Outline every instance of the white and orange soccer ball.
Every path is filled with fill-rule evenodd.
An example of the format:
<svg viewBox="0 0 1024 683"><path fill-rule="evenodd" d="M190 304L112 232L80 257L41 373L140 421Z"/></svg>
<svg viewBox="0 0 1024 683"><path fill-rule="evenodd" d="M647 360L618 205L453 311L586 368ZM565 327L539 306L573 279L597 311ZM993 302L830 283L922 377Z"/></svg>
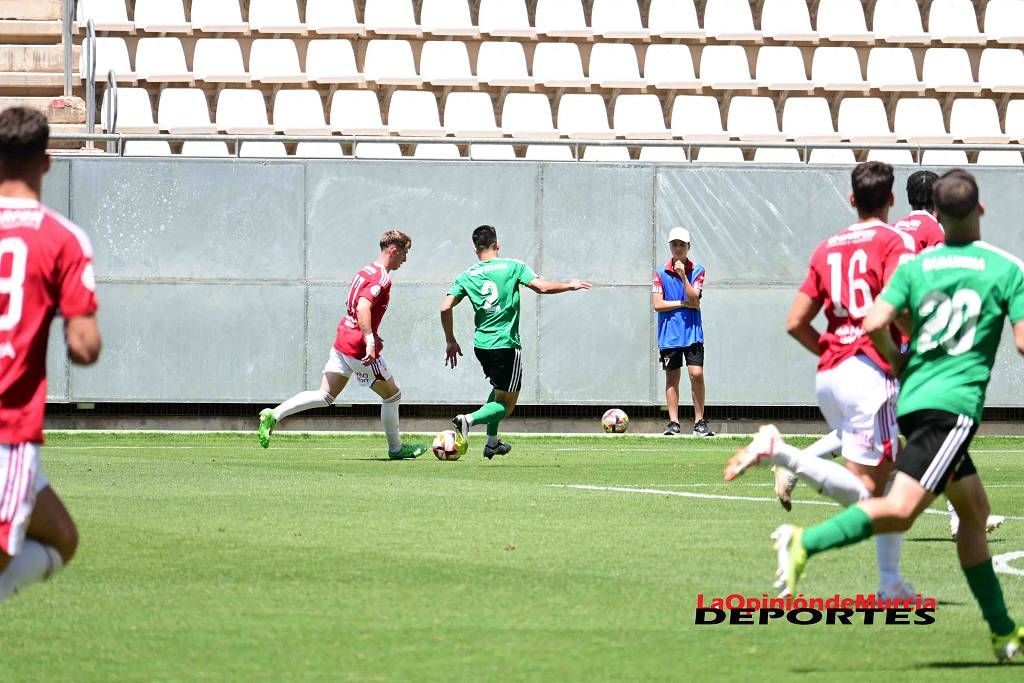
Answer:
<svg viewBox="0 0 1024 683"><path fill-rule="evenodd" d="M604 431L608 433L623 433L627 430L629 419L626 413L622 409L608 409L603 415L601 420Z"/></svg>
<svg viewBox="0 0 1024 683"><path fill-rule="evenodd" d="M447 430L438 433L433 441L432 448L433 452L438 459L444 461L452 461L457 460L467 451L467 445L464 439L460 439L454 430Z"/></svg>

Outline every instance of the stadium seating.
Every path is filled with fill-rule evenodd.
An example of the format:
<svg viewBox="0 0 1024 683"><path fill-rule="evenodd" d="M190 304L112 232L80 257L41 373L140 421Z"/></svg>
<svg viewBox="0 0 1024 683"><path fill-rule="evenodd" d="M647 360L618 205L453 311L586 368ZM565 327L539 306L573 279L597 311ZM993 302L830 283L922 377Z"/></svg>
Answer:
<svg viewBox="0 0 1024 683"><path fill-rule="evenodd" d="M388 126L390 130L404 136L432 137L445 135L445 131L440 122L436 97L432 92L397 90L392 95L388 110Z"/></svg>
<svg viewBox="0 0 1024 683"><path fill-rule="evenodd" d="M356 63L353 47L349 39L321 39L308 42L306 57L306 75L308 80L320 84L365 84L365 78L359 73Z"/></svg>
<svg viewBox="0 0 1024 683"><path fill-rule="evenodd" d="M923 29L919 7L916 0L884 0L875 3L872 24L875 37L889 43L897 43L901 44L918 43L925 44L930 41L930 37Z"/></svg>
<svg viewBox="0 0 1024 683"><path fill-rule="evenodd" d="M981 53L978 74L979 85L983 89L1004 93L1024 93L1024 52L1018 49L985 48Z"/></svg>
<svg viewBox="0 0 1024 683"><path fill-rule="evenodd" d="M292 39L258 39L252 41L249 57L249 69L252 80L267 84L302 83L307 80L306 75L300 68L297 47Z"/></svg>
<svg viewBox="0 0 1024 683"><path fill-rule="evenodd" d="M840 137L835 129L827 100L820 97L791 97L786 100L782 114L782 131L786 137L799 142L821 141L830 142L840 142Z"/></svg>
<svg viewBox="0 0 1024 683"><path fill-rule="evenodd" d="M380 35L387 34L409 36L421 36L421 30L415 19L412 0L366 0L364 14L364 25L367 30Z"/></svg>
<svg viewBox="0 0 1024 683"><path fill-rule="evenodd" d="M219 131L234 134L271 134L275 131L268 121L265 103L262 93L256 90L225 89L220 91L217 97L215 122Z"/></svg>
<svg viewBox="0 0 1024 683"><path fill-rule="evenodd" d="M807 76L801 51L798 47L791 46L787 47L770 46L761 48L758 52L755 73L758 83L762 86L774 91L802 90L807 91L813 90L813 85Z"/></svg>
<svg viewBox="0 0 1024 683"><path fill-rule="evenodd" d="M1014 100L1007 103L1005 118L1005 131L1010 140L1017 143L1024 143L1024 100Z"/></svg>
<svg viewBox="0 0 1024 683"><path fill-rule="evenodd" d="M556 138L558 134L554 127L549 99L545 95L538 93L511 93L504 100L501 117L503 133L516 137Z"/></svg>
<svg viewBox="0 0 1024 683"><path fill-rule="evenodd" d="M773 100L767 97L736 96L732 99L729 107L726 128L730 136L741 140L758 141L782 141L785 137L781 134Z"/></svg>
<svg viewBox="0 0 1024 683"><path fill-rule="evenodd" d="M842 100L838 113L838 132L843 139L856 143L895 142L897 138L890 129L885 108L881 100L877 98L865 97L850 97Z"/></svg>
<svg viewBox="0 0 1024 683"><path fill-rule="evenodd" d="M243 33L249 30L248 22L243 21L238 0L193 0L191 8L191 22L193 30L211 33ZM311 7L314 3L321 4L329 0L309 0Z"/></svg>
<svg viewBox="0 0 1024 683"><path fill-rule="evenodd" d="M1009 142L1009 137L1002 132L995 102L988 99L958 99L953 102L950 114L950 132L954 138L965 143L998 143Z"/></svg>
<svg viewBox="0 0 1024 683"><path fill-rule="evenodd" d="M537 45L534 53L533 70L534 80L539 84L553 88L583 88L588 86L590 82L584 75L581 57L577 45L573 43L557 43L545 42Z"/></svg>
<svg viewBox="0 0 1024 683"><path fill-rule="evenodd" d="M659 98L655 95L649 94L628 94L618 96L615 101L613 113L613 127L617 136L629 139L668 139L672 137L666 126Z"/></svg>
<svg viewBox="0 0 1024 683"><path fill-rule="evenodd" d="M939 100L931 98L902 98L897 102L894 121L894 132L898 139L913 143L949 143L953 141L952 137L946 130Z"/></svg>
<svg viewBox="0 0 1024 683"><path fill-rule="evenodd" d="M366 31L364 24L358 21L352 0L306 0L306 12L305 16L307 28L317 34L364 36ZM219 0L231 3L234 0Z"/></svg>
<svg viewBox="0 0 1024 683"><path fill-rule="evenodd" d="M322 104L318 93L311 90L298 90L287 89L278 91L274 97L272 119L275 129L279 132L290 135L327 135L331 134L331 128L326 124Z"/></svg>
<svg viewBox="0 0 1024 683"><path fill-rule="evenodd" d="M603 139L610 139L616 137L609 127L608 116L603 97L597 94L566 94L561 97L559 104L557 118L557 128L560 134L570 138Z"/></svg>
<svg viewBox="0 0 1024 683"><path fill-rule="evenodd" d="M124 145L123 155L128 157L137 156L171 156L171 151L169 143L165 141L127 141Z"/></svg>
<svg viewBox="0 0 1024 683"><path fill-rule="evenodd" d="M201 89L191 88L165 88L160 94L158 106L157 123L160 130L173 134L216 133L217 129L210 120L208 106L205 94Z"/></svg>
<svg viewBox="0 0 1024 683"><path fill-rule="evenodd" d="M191 140L183 142L181 153L182 156L204 157L228 157L229 153L227 143L218 141Z"/></svg>
<svg viewBox="0 0 1024 683"><path fill-rule="evenodd" d="M591 83L606 88L632 89L645 87L646 83L640 75L636 52L632 45L627 44L599 43L592 48L590 56L589 69L589 79Z"/></svg>
<svg viewBox="0 0 1024 683"><path fill-rule="evenodd" d="M152 106L148 91L142 88L122 88L118 90L117 113L115 124L117 132L126 133L155 133L159 132L153 117ZM108 98L105 97L102 103L100 122L107 122Z"/></svg>
<svg viewBox="0 0 1024 683"><path fill-rule="evenodd" d="M870 87L864 79L856 49L852 47L818 47L814 53L812 63L811 79L815 86L828 91L868 91Z"/></svg>
<svg viewBox="0 0 1024 683"><path fill-rule="evenodd" d="M422 0L420 27L423 33L434 36L454 36L474 38L479 38L479 31L472 21L466 0Z"/></svg>
<svg viewBox="0 0 1024 683"><path fill-rule="evenodd" d="M347 135L384 135L388 134L388 129L382 122L380 105L376 93L366 90L337 90L332 96L330 107L330 125L333 131Z"/></svg>
<svg viewBox="0 0 1024 683"><path fill-rule="evenodd" d="M594 34L607 39L643 39L647 37L648 33L642 24L638 4L633 0L594 0L592 8L591 25Z"/></svg>
<svg viewBox="0 0 1024 683"><path fill-rule="evenodd" d="M185 62L185 57L181 41L175 37L153 37L140 39L137 44L135 66L135 70L139 78L154 83L170 83L191 82L193 77Z"/></svg>
<svg viewBox="0 0 1024 683"><path fill-rule="evenodd" d="M534 84L532 77L528 74L525 52L522 44L515 42L485 42L480 44L477 61L477 77L480 82L496 87L528 87Z"/></svg>
<svg viewBox="0 0 1024 683"><path fill-rule="evenodd" d="M761 32L765 37L780 41L803 42L817 42L819 34L811 28L807 0L765 0L761 12Z"/></svg>
<svg viewBox="0 0 1024 683"><path fill-rule="evenodd" d="M84 29L89 19L93 20L96 29L100 31L116 31L129 32L134 31L134 22L129 21L126 6L125 0L79 0L76 9L76 19L80 29Z"/></svg>
<svg viewBox="0 0 1024 683"><path fill-rule="evenodd" d="M704 29L707 36L722 41L745 41L756 42L761 39L761 32L754 29L753 20L750 5L746 0L707 0L704 12Z"/></svg>
<svg viewBox="0 0 1024 683"><path fill-rule="evenodd" d="M106 82L109 71L114 70L119 83L136 80L138 76L131 66L126 41L120 37L97 37L96 42L96 75L98 80ZM86 70L85 60L87 52L83 49L80 53L79 72L84 74Z"/></svg>
<svg viewBox="0 0 1024 683"><path fill-rule="evenodd" d="M639 160L644 162L677 163L685 163L688 159L685 149L681 147L669 146L645 146L640 148Z"/></svg>
<svg viewBox="0 0 1024 683"><path fill-rule="evenodd" d="M863 5L859 0L820 0L817 12L817 31L820 37L835 42L846 42L869 43L874 41L874 33L867 29Z"/></svg>
<svg viewBox="0 0 1024 683"><path fill-rule="evenodd" d="M249 72L244 68L241 47L238 41L232 38L199 38L195 44L193 62L193 75L195 79L211 83L248 83L252 80Z"/></svg>
<svg viewBox="0 0 1024 683"><path fill-rule="evenodd" d="M744 89L751 89L756 87L756 82L750 76L749 66L744 48L737 45L712 45L704 48L701 55L699 71L700 79L703 84L712 88L721 90Z"/></svg>
<svg viewBox="0 0 1024 683"><path fill-rule="evenodd" d="M871 87L886 92L913 92L924 93L925 85L918 77L912 52L909 48L901 47L880 47L871 49L867 64L867 80Z"/></svg>
<svg viewBox="0 0 1024 683"><path fill-rule="evenodd" d="M503 37L536 38L536 32L529 22L525 0L480 0L478 12L478 25L481 34L498 38Z"/></svg>
<svg viewBox="0 0 1024 683"><path fill-rule="evenodd" d="M136 0L134 10L134 29L151 33L189 33L192 29L192 23L185 20L185 14L182 0Z"/></svg>
<svg viewBox="0 0 1024 683"><path fill-rule="evenodd" d="M659 44L648 47L644 66L644 78L647 83L660 90L678 90L701 89L701 83L695 74L690 48L686 45L666 44Z"/></svg>
<svg viewBox="0 0 1024 683"><path fill-rule="evenodd" d="M552 38L587 38L593 35L586 23L582 3L578 0L537 0L535 16L535 27L538 34Z"/></svg>
<svg viewBox="0 0 1024 683"><path fill-rule="evenodd" d="M487 93L475 92L452 92L446 97L444 111L444 127L450 133L458 137L501 137L502 131L496 125L494 111L490 97Z"/></svg>
<svg viewBox="0 0 1024 683"><path fill-rule="evenodd" d="M423 44L420 59L420 73L423 81L437 87L450 86L472 86L477 84L478 80L473 75L471 70L468 51L464 43L453 41L428 41Z"/></svg>
<svg viewBox="0 0 1024 683"><path fill-rule="evenodd" d="M925 53L923 65L923 80L927 88L940 92L980 92L981 86L974 80L967 51L962 48L929 48Z"/></svg>
<svg viewBox="0 0 1024 683"><path fill-rule="evenodd" d="M340 144L327 142L299 142L296 147L295 156L305 158L343 158L346 156Z"/></svg>
<svg viewBox="0 0 1024 683"><path fill-rule="evenodd" d="M704 30L699 27L696 8L692 0L651 0L648 12L648 28L651 35L667 39L702 39L706 36ZM669 157L675 158L679 155L668 153ZM656 156L661 153L653 151L649 154ZM669 149L671 148L649 148L653 150Z"/></svg>
<svg viewBox="0 0 1024 683"><path fill-rule="evenodd" d="M296 0L249 0L249 23L250 29L261 33L275 34L304 33L307 27L300 21Z"/></svg>
<svg viewBox="0 0 1024 683"><path fill-rule="evenodd" d="M723 141L729 139L722 126L721 116L717 99L711 96L693 95L695 96L677 96L674 100L671 113L670 128L673 136L691 141Z"/></svg>
<svg viewBox="0 0 1024 683"><path fill-rule="evenodd" d="M419 86L423 82L416 71L411 44L405 40L375 40L369 41L366 47L364 66L364 75L366 79L380 85Z"/></svg>
<svg viewBox="0 0 1024 683"><path fill-rule="evenodd" d="M928 30L933 40L938 40L943 43L958 44L983 44L987 41L985 37L978 29L978 24L974 6L970 0L932 0L929 11L928 20Z"/></svg>
<svg viewBox="0 0 1024 683"><path fill-rule="evenodd" d="M1016 0L990 0L985 7L984 20L984 32L988 40L1000 43L1017 45L1024 44L1024 4Z"/></svg>

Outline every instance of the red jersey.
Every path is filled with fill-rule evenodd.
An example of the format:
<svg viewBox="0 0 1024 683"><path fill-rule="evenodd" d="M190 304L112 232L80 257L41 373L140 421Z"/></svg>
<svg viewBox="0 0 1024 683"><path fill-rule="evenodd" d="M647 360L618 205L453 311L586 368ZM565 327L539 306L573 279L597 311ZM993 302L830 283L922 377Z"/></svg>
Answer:
<svg viewBox="0 0 1024 683"><path fill-rule="evenodd" d="M819 341L822 351L817 371L828 370L860 352L869 357L884 371L889 372L890 366L876 349L862 328L863 320L878 295L899 264L911 258L916 251L913 237L879 221L854 225L821 243L813 253L808 274L799 291L823 305L828 324Z"/></svg>
<svg viewBox="0 0 1024 683"><path fill-rule="evenodd" d="M382 342L378 335L378 328L388 306L390 298L391 280L387 270L381 265L374 263L363 268L354 277L346 299L346 314L339 323L334 348L341 353L352 358L361 359L366 355L366 346L364 336L357 323L357 305L360 299L367 299L371 305L371 327L377 342L378 353L382 347Z"/></svg>
<svg viewBox="0 0 1024 683"><path fill-rule="evenodd" d="M84 231L60 215L34 200L0 197L0 443L11 444L44 441L42 432L47 390L46 375L47 342L52 319L58 311L66 319L94 313L97 309L91 244Z"/></svg>
<svg viewBox="0 0 1024 683"><path fill-rule="evenodd" d="M894 223L894 227L910 235L916 242L918 253L927 248L943 244L945 240L944 229L929 211L915 211Z"/></svg>

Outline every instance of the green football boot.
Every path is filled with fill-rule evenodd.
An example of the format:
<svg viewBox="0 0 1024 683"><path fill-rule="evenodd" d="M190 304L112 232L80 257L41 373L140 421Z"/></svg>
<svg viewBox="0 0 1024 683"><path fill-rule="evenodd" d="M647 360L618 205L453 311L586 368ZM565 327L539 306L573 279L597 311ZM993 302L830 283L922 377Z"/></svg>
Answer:
<svg viewBox="0 0 1024 683"><path fill-rule="evenodd" d="M276 425L277 420L272 409L266 408L261 411L259 415L259 421L258 436L261 447L268 448L270 441L270 437Z"/></svg>
<svg viewBox="0 0 1024 683"><path fill-rule="evenodd" d="M797 585L805 570L807 559L807 552L802 543L803 528L787 524L777 528L771 537L774 542L773 547L777 554L777 566L775 587L781 590L779 597L797 594Z"/></svg>
<svg viewBox="0 0 1024 683"><path fill-rule="evenodd" d="M994 653L998 661L1001 663L1008 661L1024 649L1024 627L1018 627L1008 635L1002 636L991 634L991 639Z"/></svg>
<svg viewBox="0 0 1024 683"><path fill-rule="evenodd" d="M393 452L389 450L388 457L391 460L396 460L413 459L423 455L427 450L427 446L420 444L403 444L401 448L397 451Z"/></svg>

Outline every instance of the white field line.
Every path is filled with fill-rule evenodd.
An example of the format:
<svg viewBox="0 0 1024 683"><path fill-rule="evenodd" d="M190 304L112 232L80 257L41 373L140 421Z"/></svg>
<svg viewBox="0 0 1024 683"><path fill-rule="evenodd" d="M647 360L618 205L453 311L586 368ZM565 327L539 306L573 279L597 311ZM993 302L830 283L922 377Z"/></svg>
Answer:
<svg viewBox="0 0 1024 683"><path fill-rule="evenodd" d="M557 488L564 488L580 490L625 493L633 493L713 500L723 500L778 503L776 498L762 497L736 496L717 494L712 494L651 488L636 488L621 486L602 486L578 484L547 484L546 487ZM810 505L840 507L837 503L825 501L809 501L799 500L793 501L795 505ZM948 511L926 509L925 514L949 516ZM1022 516L1006 516L1006 519L1024 520Z"/></svg>

